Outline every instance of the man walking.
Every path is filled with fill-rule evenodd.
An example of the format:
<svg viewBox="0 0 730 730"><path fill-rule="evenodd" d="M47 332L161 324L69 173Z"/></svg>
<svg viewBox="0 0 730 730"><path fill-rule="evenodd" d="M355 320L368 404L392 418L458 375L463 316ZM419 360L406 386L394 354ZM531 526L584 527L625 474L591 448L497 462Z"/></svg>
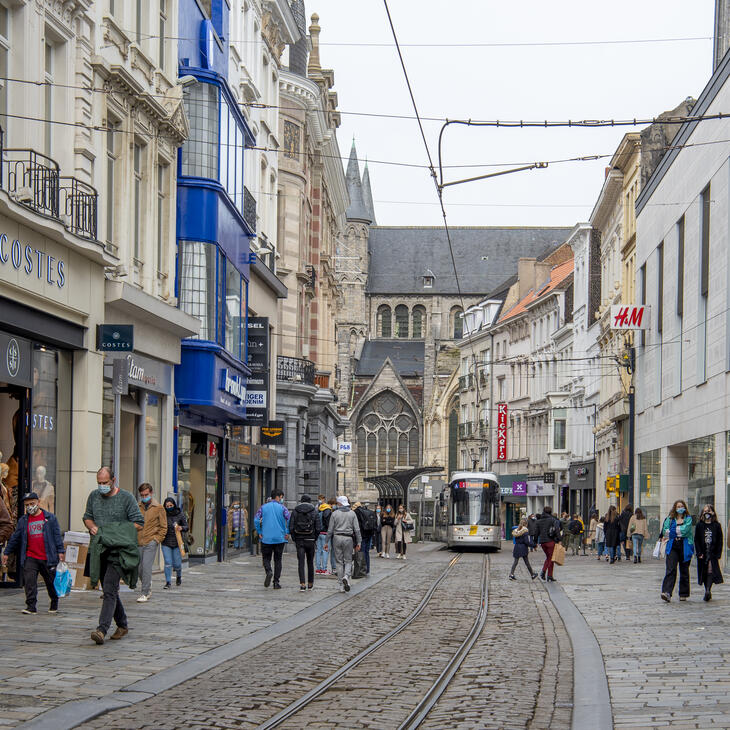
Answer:
<svg viewBox="0 0 730 730"><path fill-rule="evenodd" d="M354 511L356 515L360 529L362 541L361 548L365 558L366 574L370 574L370 552L372 545L372 539L377 530L377 515L364 504L357 502L354 506Z"/></svg>
<svg viewBox="0 0 730 730"><path fill-rule="evenodd" d="M49 613L56 614L58 609L58 596L54 587L55 569L59 561L65 559L65 550L57 518L51 512L41 509L38 496L34 491L23 497L25 513L19 520L2 556L2 564L6 565L9 554L18 553L19 571L23 572L26 604L23 614L37 614L37 579L39 572L43 579L50 599Z"/></svg>
<svg viewBox="0 0 730 730"><path fill-rule="evenodd" d="M159 546L166 537L168 526L165 509L153 497L153 487L148 483L144 483L139 486L138 491L140 498L139 507L144 519L144 525L138 536L140 567L141 595L137 598L137 602L147 602L151 595L152 570L157 559Z"/></svg>
<svg viewBox="0 0 730 730"><path fill-rule="evenodd" d="M346 496L342 495L336 498L338 508L333 513L330 519L328 531L328 544L325 549L332 549L334 553L340 592L349 592L352 572L353 550L359 550L362 540L358 521L354 512L350 509L349 502Z"/></svg>
<svg viewBox="0 0 730 730"><path fill-rule="evenodd" d="M142 531L144 520L133 494L119 489L112 471L109 467L102 467L97 473L97 488L88 496L83 521L92 536L92 543L89 548L91 566L92 552L100 554L99 577L102 583L103 601L97 629L91 632L91 639L97 644L103 644L113 617L117 628L111 639L119 640L128 633L128 621L119 594L119 582L130 568L136 571L132 556L136 552L138 558L136 532L133 540L128 526L133 524L137 531ZM96 577L92 568L92 579ZM102 547L96 548L101 543Z"/></svg>
<svg viewBox="0 0 730 730"><path fill-rule="evenodd" d="M273 575L274 589L281 589L280 580L282 568L282 556L289 532L288 527L291 515L283 503L284 494L282 490L277 489L272 492L272 499L260 507L255 516L254 525L260 536L262 559L266 575L264 583L265 587L270 586ZM272 574L271 561L273 555L274 561L274 569Z"/></svg>
<svg viewBox="0 0 730 730"><path fill-rule="evenodd" d="M314 578L314 558L316 542L322 527L320 512L311 504L311 498L306 494L301 497L301 503L295 507L291 514L289 525L289 531L297 549L298 569L301 592L312 589ZM307 572L307 583L305 586L305 560Z"/></svg>

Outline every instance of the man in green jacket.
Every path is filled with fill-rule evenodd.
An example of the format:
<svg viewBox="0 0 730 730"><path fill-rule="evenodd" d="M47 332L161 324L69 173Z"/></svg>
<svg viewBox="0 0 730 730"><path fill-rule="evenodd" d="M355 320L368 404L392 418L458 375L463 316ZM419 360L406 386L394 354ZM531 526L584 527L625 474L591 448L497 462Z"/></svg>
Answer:
<svg viewBox="0 0 730 730"><path fill-rule="evenodd" d="M133 523L138 531L143 529L144 519L133 495L118 488L113 472L109 467L102 467L97 473L97 488L88 497L83 520L93 538L98 533L100 528L117 523ZM127 617L119 595L119 585L122 574L119 561L107 558L103 562L100 572L103 591L103 601L97 629L91 632L91 639L97 644L103 644L113 617L117 628L111 639L120 639L128 633Z"/></svg>

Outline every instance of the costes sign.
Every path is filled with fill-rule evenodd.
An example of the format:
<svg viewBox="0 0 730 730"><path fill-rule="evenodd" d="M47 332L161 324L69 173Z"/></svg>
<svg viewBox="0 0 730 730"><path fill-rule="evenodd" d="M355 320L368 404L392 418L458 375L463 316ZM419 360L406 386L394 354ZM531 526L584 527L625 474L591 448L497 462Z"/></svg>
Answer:
<svg viewBox="0 0 730 730"><path fill-rule="evenodd" d="M10 241L6 233L1 233L0 238L0 264L22 272L29 277L34 275L37 279L56 286L60 289L64 287L66 279L65 262L29 245L24 245L17 239Z"/></svg>
<svg viewBox="0 0 730 730"><path fill-rule="evenodd" d="M508 407L506 403L499 403L497 406L497 437L496 460L501 461L505 461L507 458L507 421Z"/></svg>

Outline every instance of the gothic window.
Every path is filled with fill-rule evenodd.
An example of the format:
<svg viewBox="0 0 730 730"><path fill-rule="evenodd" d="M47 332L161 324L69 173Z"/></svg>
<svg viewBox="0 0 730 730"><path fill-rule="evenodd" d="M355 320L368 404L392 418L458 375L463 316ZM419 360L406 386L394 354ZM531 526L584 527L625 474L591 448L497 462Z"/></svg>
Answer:
<svg viewBox="0 0 730 730"><path fill-rule="evenodd" d="M408 338L409 320L408 308L404 305L398 305L395 309L395 335L399 338Z"/></svg>
<svg viewBox="0 0 730 730"><path fill-rule="evenodd" d="M412 337L415 339L420 339L424 337L424 329L426 318L426 312L424 306L418 305L413 308L412 315Z"/></svg>
<svg viewBox="0 0 730 730"><path fill-rule="evenodd" d="M462 309L459 307L454 307L451 311L451 327L453 339L461 339L463 336L463 326Z"/></svg>
<svg viewBox="0 0 730 730"><path fill-rule="evenodd" d="M448 468L449 478L452 473L458 469L458 429L459 415L456 405L449 413L448 426Z"/></svg>
<svg viewBox="0 0 730 730"><path fill-rule="evenodd" d="M385 391L370 400L360 414L357 428L358 466L359 474L363 478L389 473L400 468L417 467L420 462L418 421L413 411L401 397L390 391Z"/></svg>
<svg viewBox="0 0 730 730"><path fill-rule="evenodd" d="M377 311L377 329L379 337L388 338L392 337L392 319L391 310L388 305L381 305Z"/></svg>

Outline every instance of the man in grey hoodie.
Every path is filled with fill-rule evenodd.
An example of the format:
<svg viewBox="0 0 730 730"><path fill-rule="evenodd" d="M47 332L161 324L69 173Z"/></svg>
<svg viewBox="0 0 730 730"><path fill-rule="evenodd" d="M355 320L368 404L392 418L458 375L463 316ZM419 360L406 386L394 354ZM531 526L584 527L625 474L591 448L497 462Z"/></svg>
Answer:
<svg viewBox="0 0 730 730"><path fill-rule="evenodd" d="M353 561L353 550L358 551L361 545L361 533L356 515L350 508L348 499L345 495L337 497L338 509L333 511L329 523L326 550L334 550L340 592L349 592Z"/></svg>

